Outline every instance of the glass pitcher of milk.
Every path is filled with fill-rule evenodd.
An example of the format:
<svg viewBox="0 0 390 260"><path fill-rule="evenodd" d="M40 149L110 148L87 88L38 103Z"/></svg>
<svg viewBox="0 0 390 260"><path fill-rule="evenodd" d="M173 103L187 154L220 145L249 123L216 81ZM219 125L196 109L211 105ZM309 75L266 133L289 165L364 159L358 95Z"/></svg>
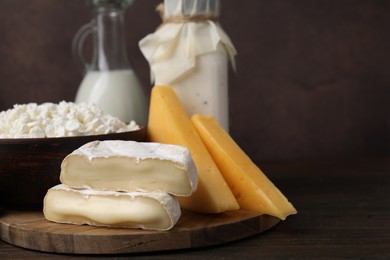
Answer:
<svg viewBox="0 0 390 260"><path fill-rule="evenodd" d="M95 104L106 113L117 117L123 121L128 123L133 120L137 123L146 126L148 113L146 99L141 85L136 75L129 64L126 51L126 46L124 34L124 15L125 11L133 1L131 0L88 0L88 3L92 10L94 16L91 22L83 26L75 36L73 43L73 49L85 65L86 69L85 75L79 87L75 100L77 104L82 102ZM83 54L83 47L85 39L92 34L93 45L92 62L86 63Z"/></svg>

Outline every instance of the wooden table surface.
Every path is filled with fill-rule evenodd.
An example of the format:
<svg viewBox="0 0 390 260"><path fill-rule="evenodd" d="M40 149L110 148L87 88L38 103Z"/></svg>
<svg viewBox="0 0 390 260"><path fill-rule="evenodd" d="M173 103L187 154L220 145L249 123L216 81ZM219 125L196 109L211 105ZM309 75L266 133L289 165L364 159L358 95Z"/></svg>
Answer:
<svg viewBox="0 0 390 260"><path fill-rule="evenodd" d="M32 251L19 248L0 241L0 259L101 259L124 259L132 257L139 259L176 259L180 258L191 259L292 259L338 259L342 258L363 259L390 259L390 157L384 158L365 158L342 160L330 160L303 162L258 163L263 170L293 203L298 211L298 215L292 216L267 232L250 238L214 247L146 254L105 256L69 255L51 254Z"/></svg>

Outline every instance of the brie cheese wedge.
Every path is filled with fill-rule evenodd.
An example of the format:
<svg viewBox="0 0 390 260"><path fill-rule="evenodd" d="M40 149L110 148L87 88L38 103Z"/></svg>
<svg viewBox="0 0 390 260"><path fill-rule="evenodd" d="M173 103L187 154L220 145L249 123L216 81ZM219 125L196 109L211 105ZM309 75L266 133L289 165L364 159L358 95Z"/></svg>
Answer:
<svg viewBox="0 0 390 260"><path fill-rule="evenodd" d="M43 212L46 219L54 222L71 224L101 226L123 228L139 228L149 230L169 230L176 224L181 214L180 206L176 197L165 193L150 192L146 193L138 192L130 192L100 191L88 189L76 189L60 184L49 189L44 199L44 205Z"/></svg>
<svg viewBox="0 0 390 260"><path fill-rule="evenodd" d="M189 196L196 190L198 181L197 171L189 150L183 146L155 143L114 140L116 141L93 141L82 146L65 157L61 165L61 172L60 177L61 183L74 188L88 188L100 190L107 190L133 192L133 191L152 192L159 192L168 193L177 196Z"/></svg>

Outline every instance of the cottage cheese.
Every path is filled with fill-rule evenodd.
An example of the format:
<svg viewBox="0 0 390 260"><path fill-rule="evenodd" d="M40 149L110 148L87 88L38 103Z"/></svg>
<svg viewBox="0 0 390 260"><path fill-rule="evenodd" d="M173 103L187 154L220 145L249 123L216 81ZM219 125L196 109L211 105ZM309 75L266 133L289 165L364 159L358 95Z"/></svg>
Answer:
<svg viewBox="0 0 390 260"><path fill-rule="evenodd" d="M79 104L63 101L57 104L53 103L49 103L38 104L34 103L22 104L17 104L11 109L0 112L0 138L35 138L58 137L76 136L93 135L115 133L138 130L139 126L132 120L128 125L117 118L104 113L96 105L83 103Z"/></svg>

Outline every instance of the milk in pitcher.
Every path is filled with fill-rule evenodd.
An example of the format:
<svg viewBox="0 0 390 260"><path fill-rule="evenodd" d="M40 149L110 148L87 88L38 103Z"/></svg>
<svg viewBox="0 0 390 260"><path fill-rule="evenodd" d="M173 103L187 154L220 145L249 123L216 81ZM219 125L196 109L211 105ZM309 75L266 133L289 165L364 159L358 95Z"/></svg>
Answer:
<svg viewBox="0 0 390 260"><path fill-rule="evenodd" d="M129 69L124 69L122 70L108 70L96 71L92 70L87 72L80 86L76 96L76 102L94 103L95 104L106 113L119 118L123 121L127 123L134 119L137 123L145 125L145 118L147 118L147 110L144 93L143 94L142 87L133 70Z"/></svg>

